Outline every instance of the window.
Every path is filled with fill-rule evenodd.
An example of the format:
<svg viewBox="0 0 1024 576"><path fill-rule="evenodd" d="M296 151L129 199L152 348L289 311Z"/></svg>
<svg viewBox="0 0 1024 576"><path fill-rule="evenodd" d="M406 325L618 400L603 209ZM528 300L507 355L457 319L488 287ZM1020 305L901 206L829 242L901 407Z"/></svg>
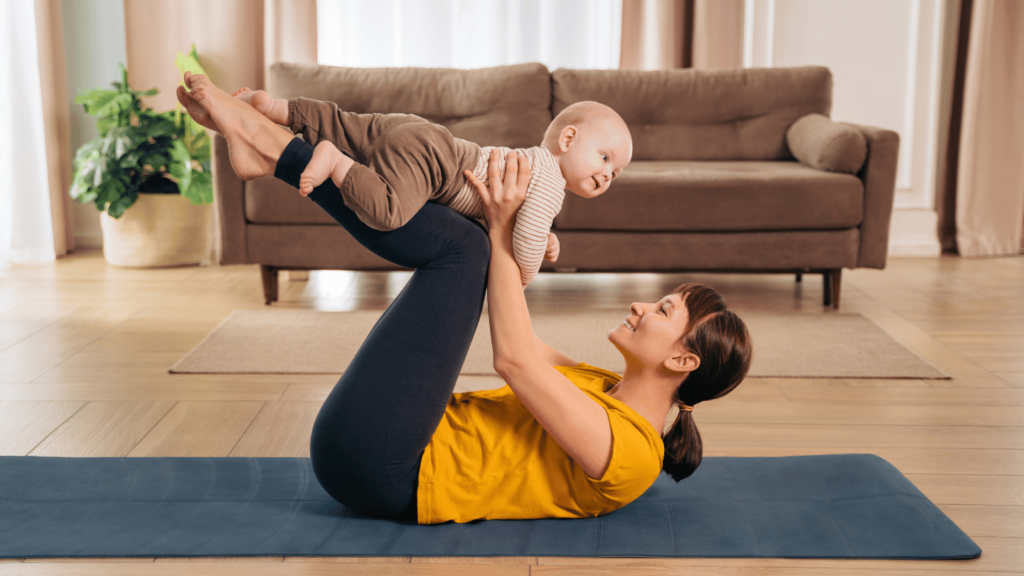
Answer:
<svg viewBox="0 0 1024 576"><path fill-rule="evenodd" d="M320 64L356 67L379 67L402 66L459 68L468 69L526 62L541 62L551 70L561 67L589 69L618 68L621 26L621 0L373 0L318 0L318 51Z"/></svg>

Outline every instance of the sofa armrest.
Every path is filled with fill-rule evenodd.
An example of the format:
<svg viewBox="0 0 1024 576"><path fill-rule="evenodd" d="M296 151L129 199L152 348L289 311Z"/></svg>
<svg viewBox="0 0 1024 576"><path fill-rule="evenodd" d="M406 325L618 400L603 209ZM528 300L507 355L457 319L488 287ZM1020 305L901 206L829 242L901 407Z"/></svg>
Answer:
<svg viewBox="0 0 1024 576"><path fill-rule="evenodd" d="M227 140L219 134L213 133L212 138L212 177L216 208L220 231L221 247L220 264L248 264L246 229L247 225L244 204L244 181L236 175L229 162Z"/></svg>
<svg viewBox="0 0 1024 576"><path fill-rule="evenodd" d="M888 241L894 201L899 147L899 135L891 130L869 126L849 124L862 132L867 140L868 150L866 162L857 175L864 183L864 215L860 230L860 247L857 267L884 269L887 259Z"/></svg>
<svg viewBox="0 0 1024 576"><path fill-rule="evenodd" d="M835 122L823 114L811 113L800 118L787 129L786 136L787 145L794 157L801 162L816 169L828 171L855 174L863 167L867 152L866 138L860 130L847 124Z"/></svg>

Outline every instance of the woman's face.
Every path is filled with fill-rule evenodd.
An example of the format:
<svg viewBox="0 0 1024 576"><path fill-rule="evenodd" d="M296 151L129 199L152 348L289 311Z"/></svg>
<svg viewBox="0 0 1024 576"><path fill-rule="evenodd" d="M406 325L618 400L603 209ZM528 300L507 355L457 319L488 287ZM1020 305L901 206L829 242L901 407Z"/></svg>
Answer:
<svg viewBox="0 0 1024 576"><path fill-rule="evenodd" d="M647 367L654 367L679 354L682 349L680 340L688 324L688 312L683 297L679 294L671 294L654 303L633 303L630 308L630 315L618 326L608 333L608 339L624 356L628 365L632 363Z"/></svg>

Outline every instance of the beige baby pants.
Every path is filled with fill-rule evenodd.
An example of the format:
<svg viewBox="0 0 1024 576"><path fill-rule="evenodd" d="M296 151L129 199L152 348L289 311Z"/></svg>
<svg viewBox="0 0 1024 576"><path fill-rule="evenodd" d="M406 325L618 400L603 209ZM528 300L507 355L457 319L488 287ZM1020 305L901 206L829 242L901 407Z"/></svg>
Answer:
<svg viewBox="0 0 1024 576"><path fill-rule="evenodd" d="M315 146L322 141L329 141L355 162L339 189L345 203L369 227L383 231L395 230L409 221L428 200L445 204L467 183L462 170L473 170L478 160L479 146L452 136L446 128L412 114L359 114L340 110L336 104L304 98L288 99L292 131L303 136L308 143Z"/></svg>

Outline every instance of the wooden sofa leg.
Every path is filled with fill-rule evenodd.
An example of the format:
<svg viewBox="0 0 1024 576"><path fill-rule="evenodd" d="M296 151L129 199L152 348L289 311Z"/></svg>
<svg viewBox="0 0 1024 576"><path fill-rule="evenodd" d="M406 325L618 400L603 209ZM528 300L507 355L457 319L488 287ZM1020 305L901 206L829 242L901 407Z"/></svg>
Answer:
<svg viewBox="0 0 1024 576"><path fill-rule="evenodd" d="M842 269L823 270L823 305L835 309L839 309Z"/></svg>
<svg viewBox="0 0 1024 576"><path fill-rule="evenodd" d="M797 272L795 275L795 282L797 283L801 283L803 274L801 272Z"/></svg>
<svg viewBox="0 0 1024 576"><path fill-rule="evenodd" d="M268 305L278 300L278 275L279 269L273 267L261 265L261 272L263 288L265 299L265 304Z"/></svg>

